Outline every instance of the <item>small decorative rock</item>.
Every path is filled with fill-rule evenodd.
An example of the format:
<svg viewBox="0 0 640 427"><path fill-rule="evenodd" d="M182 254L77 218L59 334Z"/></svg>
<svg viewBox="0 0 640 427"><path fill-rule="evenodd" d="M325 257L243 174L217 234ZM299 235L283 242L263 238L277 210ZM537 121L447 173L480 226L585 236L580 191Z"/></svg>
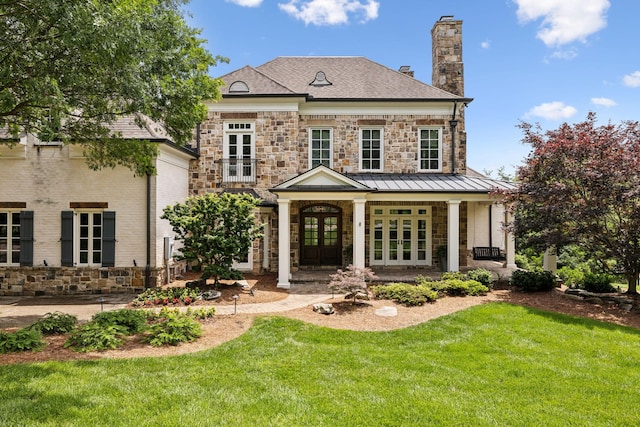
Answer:
<svg viewBox="0 0 640 427"><path fill-rule="evenodd" d="M206 291L202 293L202 299L207 300L211 300L219 298L221 296L221 292L219 291Z"/></svg>
<svg viewBox="0 0 640 427"><path fill-rule="evenodd" d="M320 303L315 303L317 304L313 304L313 311L318 313L327 315L335 313L334 312L333 306L332 304Z"/></svg>
<svg viewBox="0 0 640 427"><path fill-rule="evenodd" d="M375 313L377 316L386 317L393 317L397 316L397 308L395 307L390 306L386 306L376 310Z"/></svg>

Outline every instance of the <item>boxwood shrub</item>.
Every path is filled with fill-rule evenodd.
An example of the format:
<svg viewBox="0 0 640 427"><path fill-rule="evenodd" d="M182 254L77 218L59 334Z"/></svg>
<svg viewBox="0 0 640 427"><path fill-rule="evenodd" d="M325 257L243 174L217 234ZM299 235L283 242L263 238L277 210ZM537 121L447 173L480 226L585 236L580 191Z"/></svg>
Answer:
<svg viewBox="0 0 640 427"><path fill-rule="evenodd" d="M531 292L548 291L556 287L556 279L553 273L549 271L537 271L515 270L511 276L511 284L515 287L526 292Z"/></svg>
<svg viewBox="0 0 640 427"><path fill-rule="evenodd" d="M428 302L434 302L438 297L438 292L430 288L429 286L420 284L416 285L405 283L392 283L388 284L378 285L370 287L373 293L375 299L389 299L406 306L420 306Z"/></svg>

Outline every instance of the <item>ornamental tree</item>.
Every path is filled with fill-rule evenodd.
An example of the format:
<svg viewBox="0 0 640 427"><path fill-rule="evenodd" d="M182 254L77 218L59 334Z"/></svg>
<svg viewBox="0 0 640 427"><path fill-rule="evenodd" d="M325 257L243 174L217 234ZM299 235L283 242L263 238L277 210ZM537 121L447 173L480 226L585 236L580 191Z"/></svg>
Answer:
<svg viewBox="0 0 640 427"><path fill-rule="evenodd" d="M207 194L188 198L185 202L166 207L161 218L168 220L176 234L176 240L182 241L183 246L176 258L194 264L203 272L201 281L213 277L217 285L220 278L241 279L240 273L232 268L234 261L241 261L252 247L254 240L260 237L263 226L257 223L253 212L261 200L247 194L239 194L224 193L220 194Z"/></svg>
<svg viewBox="0 0 640 427"><path fill-rule="evenodd" d="M377 278L374 272L368 267L357 267L351 264L346 267L346 270L338 269L336 273L330 275L331 280L328 286L332 291L345 292L345 299L353 299L352 304L356 303L358 299L369 299L367 287L367 282Z"/></svg>
<svg viewBox="0 0 640 427"><path fill-rule="evenodd" d="M108 126L121 116L143 115L162 125L175 143L183 144L190 140L196 124L202 121L206 113L202 99L219 99L221 81L208 76L209 68L225 58L214 57L204 49L199 30L187 26L181 7L189 0L6 0L0 2L0 128L6 130L15 139L21 132L30 132L43 141L57 140L83 146L88 165L93 169L122 165L131 168L138 174L154 173L152 159L157 153L156 145L143 140L116 144L119 136L111 131Z"/></svg>
<svg viewBox="0 0 640 427"><path fill-rule="evenodd" d="M596 115L590 112L585 121L574 125L564 124L557 129L543 132L540 127L525 123L519 125L524 134L523 142L531 145L532 150L518 171L517 190L505 193L505 203L510 206L514 219L508 226L522 245L540 250L553 246L559 247L571 243L579 244L605 270L623 271L628 282L628 293L635 293L640 271L640 123L629 120L620 124L596 125Z"/></svg>

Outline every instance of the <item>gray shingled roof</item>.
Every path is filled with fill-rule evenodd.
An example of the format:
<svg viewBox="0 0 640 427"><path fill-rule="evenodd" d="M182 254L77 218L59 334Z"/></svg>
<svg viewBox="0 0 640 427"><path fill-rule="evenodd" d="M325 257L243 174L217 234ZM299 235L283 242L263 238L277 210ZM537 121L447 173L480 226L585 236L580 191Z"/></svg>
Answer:
<svg viewBox="0 0 640 427"><path fill-rule="evenodd" d="M143 115L140 115L143 126L141 127L136 123L134 115L127 115L116 119L114 123L107 125L112 132L118 132L123 139L132 139L161 140L172 141L162 125ZM6 128L0 128L0 139L9 139L13 138L8 132Z"/></svg>
<svg viewBox="0 0 640 427"><path fill-rule="evenodd" d="M160 140L171 140L163 126L153 121L146 116L140 115L142 121L143 127L138 126L133 115L119 117L115 122L108 126L111 131L120 133L123 139L137 139Z"/></svg>
<svg viewBox="0 0 640 427"><path fill-rule="evenodd" d="M347 176L379 192L423 192L446 193L487 193L495 189L506 190L514 189L515 185L512 183L488 178L474 177L464 175L442 174L363 174L347 174Z"/></svg>
<svg viewBox="0 0 640 427"><path fill-rule="evenodd" d="M227 85L222 89L225 96L277 95L298 94L307 96L314 99L365 100L377 99L382 100L469 100L434 87L363 57L279 57L255 68L248 66L221 77ZM243 81L250 88L248 93L229 93L229 87L236 81ZM311 84L321 70L331 85L315 86Z"/></svg>

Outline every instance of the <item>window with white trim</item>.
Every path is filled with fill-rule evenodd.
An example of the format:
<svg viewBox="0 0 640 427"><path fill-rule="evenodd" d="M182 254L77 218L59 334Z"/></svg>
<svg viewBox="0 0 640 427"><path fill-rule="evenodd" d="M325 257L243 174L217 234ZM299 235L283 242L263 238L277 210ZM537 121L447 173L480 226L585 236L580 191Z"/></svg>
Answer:
<svg viewBox="0 0 640 427"><path fill-rule="evenodd" d="M419 134L419 151L418 160L419 162L418 169L422 171L442 171L442 128L421 128L418 130Z"/></svg>
<svg viewBox="0 0 640 427"><path fill-rule="evenodd" d="M77 239L76 241L78 250L76 259L78 265L101 265L103 249L102 245L103 231L103 213L100 211L90 211L86 212L77 212Z"/></svg>
<svg viewBox="0 0 640 427"><path fill-rule="evenodd" d="M383 171L383 147L384 143L383 138L383 128L364 128L360 130L360 170L365 171Z"/></svg>
<svg viewBox="0 0 640 427"><path fill-rule="evenodd" d="M226 182L254 182L256 178L255 145L255 123L251 122L224 122L223 167L223 180Z"/></svg>
<svg viewBox="0 0 640 427"><path fill-rule="evenodd" d="M310 130L310 148L309 165L311 169L321 164L331 168L332 166L332 129L328 128L316 128Z"/></svg>
<svg viewBox="0 0 640 427"><path fill-rule="evenodd" d="M20 211L2 211L0 214L0 265L8 266L13 265L20 265Z"/></svg>

